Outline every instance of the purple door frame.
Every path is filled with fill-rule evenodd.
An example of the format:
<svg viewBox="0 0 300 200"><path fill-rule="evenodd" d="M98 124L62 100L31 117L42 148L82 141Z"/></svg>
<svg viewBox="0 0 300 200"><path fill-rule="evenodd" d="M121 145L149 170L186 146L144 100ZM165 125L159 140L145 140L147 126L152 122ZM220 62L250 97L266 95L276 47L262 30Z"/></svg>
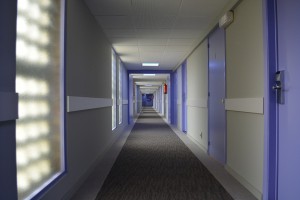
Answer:
<svg viewBox="0 0 300 200"><path fill-rule="evenodd" d="M266 42L267 54L265 74L265 100L266 104L264 109L265 117L265 136L264 155L265 159L264 168L264 190L263 192L265 200L277 200L277 145L278 141L277 134L277 116L277 112L276 95L271 88L274 83L274 75L277 70L277 7L276 0L264 0L265 10L265 22L266 36L265 34Z"/></svg>
<svg viewBox="0 0 300 200"><path fill-rule="evenodd" d="M182 65L182 131L186 133L187 131L187 61L185 60Z"/></svg>
<svg viewBox="0 0 300 200"><path fill-rule="evenodd" d="M176 71L171 74L171 89L170 87L171 95L171 124L176 125L177 125L177 71Z"/></svg>

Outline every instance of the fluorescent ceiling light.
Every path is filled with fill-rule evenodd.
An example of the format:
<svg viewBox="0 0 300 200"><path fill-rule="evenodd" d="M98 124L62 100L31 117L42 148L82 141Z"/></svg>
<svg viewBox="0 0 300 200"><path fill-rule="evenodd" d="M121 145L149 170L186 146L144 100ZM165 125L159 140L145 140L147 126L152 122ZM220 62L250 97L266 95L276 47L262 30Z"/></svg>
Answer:
<svg viewBox="0 0 300 200"><path fill-rule="evenodd" d="M142 63L142 66L159 66L159 63Z"/></svg>
<svg viewBox="0 0 300 200"><path fill-rule="evenodd" d="M144 86L153 86L151 84L147 84Z"/></svg>
<svg viewBox="0 0 300 200"><path fill-rule="evenodd" d="M155 76L155 74L143 74L143 76Z"/></svg>

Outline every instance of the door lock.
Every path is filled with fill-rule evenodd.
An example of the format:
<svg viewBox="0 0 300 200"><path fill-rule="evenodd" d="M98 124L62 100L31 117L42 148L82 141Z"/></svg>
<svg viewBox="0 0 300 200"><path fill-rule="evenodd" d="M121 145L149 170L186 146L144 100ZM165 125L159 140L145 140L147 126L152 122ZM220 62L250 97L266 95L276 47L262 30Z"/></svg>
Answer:
<svg viewBox="0 0 300 200"><path fill-rule="evenodd" d="M271 88L276 91L276 99L277 103L282 104L284 104L285 101L284 96L284 90L283 92L284 86L284 71L277 71L275 74L275 85Z"/></svg>

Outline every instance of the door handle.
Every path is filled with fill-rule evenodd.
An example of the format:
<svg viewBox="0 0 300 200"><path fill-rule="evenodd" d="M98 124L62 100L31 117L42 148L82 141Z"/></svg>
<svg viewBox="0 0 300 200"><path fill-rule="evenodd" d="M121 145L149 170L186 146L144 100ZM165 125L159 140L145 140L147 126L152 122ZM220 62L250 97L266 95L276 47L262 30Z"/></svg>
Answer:
<svg viewBox="0 0 300 200"><path fill-rule="evenodd" d="M277 71L275 74L275 84L276 85L272 86L272 89L276 91L276 95L277 103L282 104L284 104L285 101L284 96L284 71Z"/></svg>
<svg viewBox="0 0 300 200"><path fill-rule="evenodd" d="M271 88L274 90L281 90L283 88L279 85L276 85Z"/></svg>

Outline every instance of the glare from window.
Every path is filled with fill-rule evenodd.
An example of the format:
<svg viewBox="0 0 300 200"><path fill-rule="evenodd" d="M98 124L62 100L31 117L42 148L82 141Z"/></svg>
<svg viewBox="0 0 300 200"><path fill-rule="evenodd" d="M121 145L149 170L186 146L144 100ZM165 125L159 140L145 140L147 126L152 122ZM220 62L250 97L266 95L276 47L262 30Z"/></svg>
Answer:
<svg viewBox="0 0 300 200"><path fill-rule="evenodd" d="M119 103L118 110L118 114L119 124L122 124L122 117L123 111L122 113L123 105L122 107L123 102L121 101L123 101L122 92L122 78L123 70L123 66L120 59L119 58L119 63L118 68L119 66L118 75L119 75L118 80L118 86L119 90L118 91L118 99Z"/></svg>
<svg viewBox="0 0 300 200"><path fill-rule="evenodd" d="M116 120L117 115L116 98L117 87L116 80L117 82L116 71L116 55L114 51L112 49L112 130L114 130L116 128L117 124L117 118Z"/></svg>
<svg viewBox="0 0 300 200"><path fill-rule="evenodd" d="M63 115L61 91L62 87L61 79L62 75L60 41L60 26L61 0L19 0L18 5L17 28L16 53L17 63L16 90L19 95L19 116L16 127L16 139L17 147L16 151L17 161L17 167L18 199L30 199L46 185L59 175L64 169L63 157L64 153L63 148L63 122L62 124Z"/></svg>

